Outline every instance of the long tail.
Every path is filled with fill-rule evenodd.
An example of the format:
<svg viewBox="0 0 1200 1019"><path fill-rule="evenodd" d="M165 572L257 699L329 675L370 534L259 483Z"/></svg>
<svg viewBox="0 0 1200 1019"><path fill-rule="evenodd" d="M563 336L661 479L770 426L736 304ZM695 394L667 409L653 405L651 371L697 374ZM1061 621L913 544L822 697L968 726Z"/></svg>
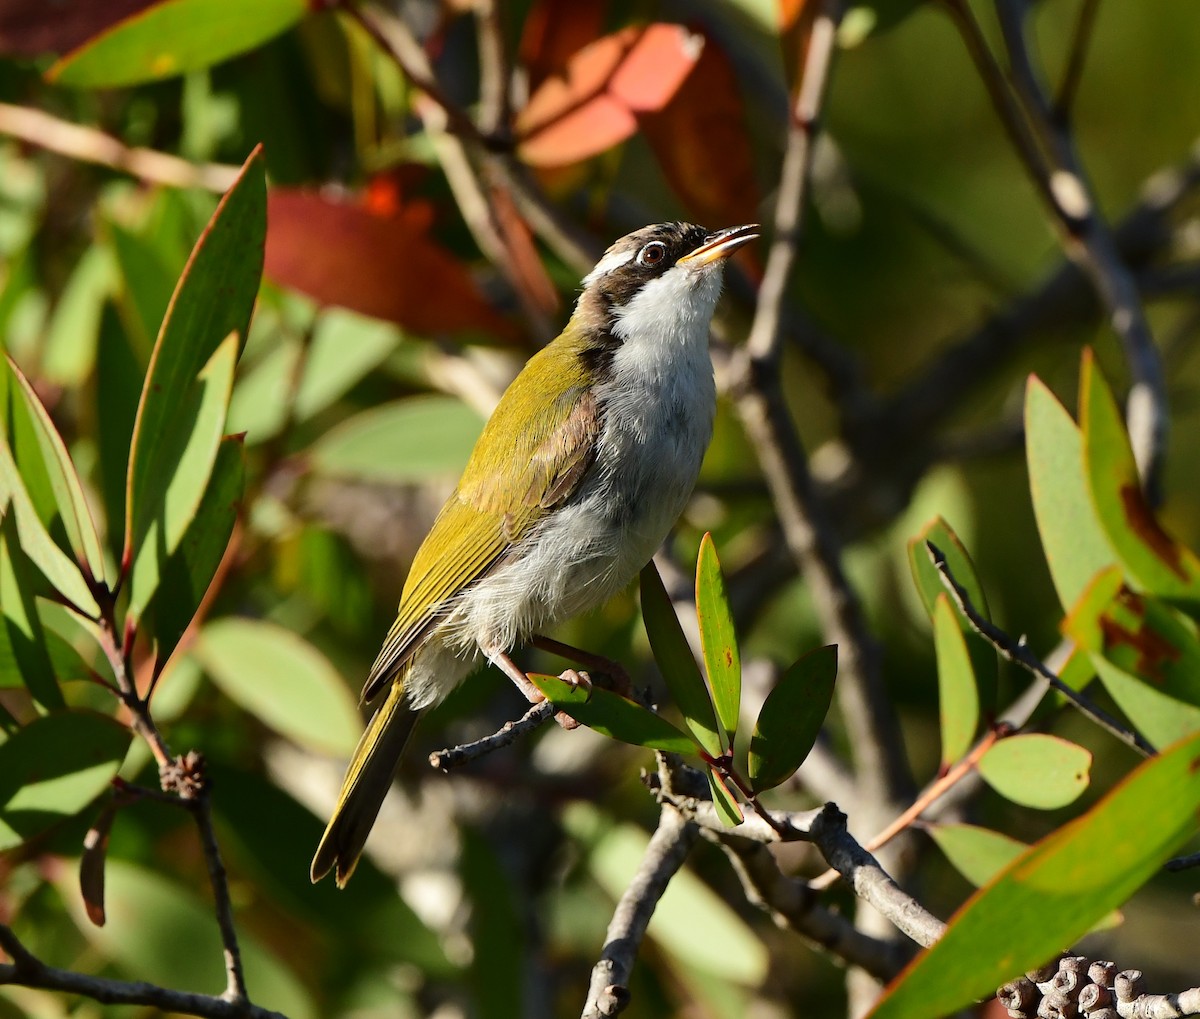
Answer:
<svg viewBox="0 0 1200 1019"><path fill-rule="evenodd" d="M315 883L335 868L336 885L343 888L352 874L385 796L397 772L403 750L422 712L410 710L404 703L403 683L394 681L384 702L379 706L359 741L347 770L337 804L314 856L310 870L311 880Z"/></svg>

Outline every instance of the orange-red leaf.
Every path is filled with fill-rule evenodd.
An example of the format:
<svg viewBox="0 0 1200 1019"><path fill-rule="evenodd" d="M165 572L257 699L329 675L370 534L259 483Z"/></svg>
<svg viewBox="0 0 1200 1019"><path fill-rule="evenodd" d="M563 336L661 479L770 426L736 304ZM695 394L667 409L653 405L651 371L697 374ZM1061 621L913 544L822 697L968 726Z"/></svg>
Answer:
<svg viewBox="0 0 1200 1019"><path fill-rule="evenodd" d="M575 0L535 0L524 20L519 49L519 60L528 78L530 88L534 89L551 75L562 71L572 55L600 36L608 8L607 0L592 0L583 4Z"/></svg>
<svg viewBox="0 0 1200 1019"><path fill-rule="evenodd" d="M427 210L421 205L400 208L393 214L381 214L351 201L336 200L306 189L275 188L269 192L265 274L278 283L298 290L324 304L337 305L397 323L420 334L479 329L506 336L512 331L482 297L465 266L427 234Z"/></svg>
<svg viewBox="0 0 1200 1019"><path fill-rule="evenodd" d="M600 39L576 52L562 72L544 81L517 118L518 155L532 166L563 166L594 156L631 136L638 127L638 116L664 108L696 65L704 39L675 24L657 23L640 28L630 27Z"/></svg>
<svg viewBox="0 0 1200 1019"><path fill-rule="evenodd" d="M713 39L707 39L694 72L686 78L666 109L641 116L643 132L652 147L672 188L699 222L715 227L754 221L758 214L759 193L746 128L746 109L730 60Z"/></svg>

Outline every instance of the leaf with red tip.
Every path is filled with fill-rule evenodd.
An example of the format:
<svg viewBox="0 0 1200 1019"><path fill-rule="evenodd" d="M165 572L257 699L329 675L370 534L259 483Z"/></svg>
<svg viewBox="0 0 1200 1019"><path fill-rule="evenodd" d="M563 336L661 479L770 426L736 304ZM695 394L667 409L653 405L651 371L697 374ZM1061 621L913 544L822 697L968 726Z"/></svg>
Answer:
<svg viewBox="0 0 1200 1019"><path fill-rule="evenodd" d="M594 156L627 139L637 130L639 115L662 109L678 90L698 61L704 40L678 24L656 23L643 27L631 27L601 38L575 53L561 74L549 78L537 89L517 118L518 156L529 165L543 167L564 166Z"/></svg>
<svg viewBox="0 0 1200 1019"><path fill-rule="evenodd" d="M338 305L427 335L473 329L507 336L512 330L484 300L465 266L431 237L423 223L404 214L382 215L352 201L336 200L306 189L274 188L269 193L265 274L277 283L301 291L323 304Z"/></svg>
<svg viewBox="0 0 1200 1019"><path fill-rule="evenodd" d="M1084 463L1092 499L1099 522L1122 566L1140 589L1189 608L1194 613L1200 610L1200 558L1164 530L1142 492L1131 447L1119 407L1090 350L1083 351L1079 400Z"/></svg>

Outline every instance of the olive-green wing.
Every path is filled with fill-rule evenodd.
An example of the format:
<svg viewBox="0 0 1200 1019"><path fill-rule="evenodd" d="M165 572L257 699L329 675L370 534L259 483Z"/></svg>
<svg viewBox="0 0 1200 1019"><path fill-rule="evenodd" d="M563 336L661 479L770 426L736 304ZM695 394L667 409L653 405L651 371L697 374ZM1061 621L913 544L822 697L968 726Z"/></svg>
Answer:
<svg viewBox="0 0 1200 1019"><path fill-rule="evenodd" d="M371 670L362 694L365 701L373 698L401 669L457 594L484 576L529 529L573 493L594 461L601 420L592 391L579 387L568 390L547 409L544 394L553 382L535 356L506 393L478 441L459 486L442 509L416 555L401 598L398 615Z"/></svg>

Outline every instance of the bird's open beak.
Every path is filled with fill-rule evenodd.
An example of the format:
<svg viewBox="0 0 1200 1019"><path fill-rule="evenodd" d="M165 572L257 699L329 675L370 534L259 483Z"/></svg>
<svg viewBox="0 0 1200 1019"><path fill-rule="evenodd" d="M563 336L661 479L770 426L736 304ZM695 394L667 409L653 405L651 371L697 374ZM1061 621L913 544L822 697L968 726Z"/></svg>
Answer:
<svg viewBox="0 0 1200 1019"><path fill-rule="evenodd" d="M724 260L745 244L759 236L757 232L758 224L748 224L721 230L709 235L701 245L691 252L679 258L676 264L699 268Z"/></svg>

